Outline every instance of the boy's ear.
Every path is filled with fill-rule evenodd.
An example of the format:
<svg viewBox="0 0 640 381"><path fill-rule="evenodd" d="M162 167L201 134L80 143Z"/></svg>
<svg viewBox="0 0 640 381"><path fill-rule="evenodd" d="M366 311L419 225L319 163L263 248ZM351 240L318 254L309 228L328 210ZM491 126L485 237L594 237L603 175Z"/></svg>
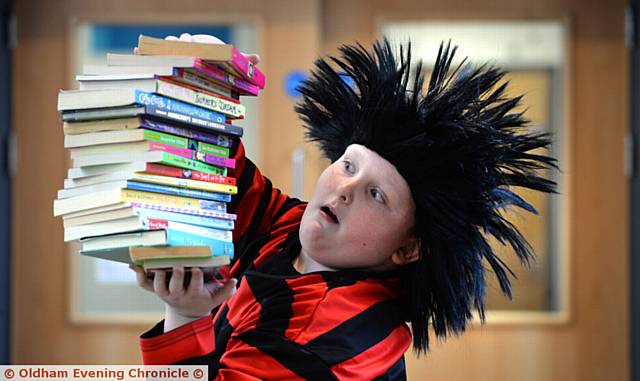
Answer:
<svg viewBox="0 0 640 381"><path fill-rule="evenodd" d="M420 240L414 236L411 236L404 246L400 247L397 251L393 253L391 258L394 264L402 266L416 261L419 259L420 247Z"/></svg>

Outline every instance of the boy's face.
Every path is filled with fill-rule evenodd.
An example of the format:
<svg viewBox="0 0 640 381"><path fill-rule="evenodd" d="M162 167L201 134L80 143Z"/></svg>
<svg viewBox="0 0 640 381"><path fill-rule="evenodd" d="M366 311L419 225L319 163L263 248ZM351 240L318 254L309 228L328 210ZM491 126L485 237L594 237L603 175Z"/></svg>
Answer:
<svg viewBox="0 0 640 381"><path fill-rule="evenodd" d="M417 241L411 233L414 222L415 206L407 183L392 164L373 151L361 145L353 144L348 147L342 157L328 167L321 175L301 221L300 236L302 247L302 260L313 264L311 270L359 269L373 271L381 271L393 269L417 259L418 252Z"/></svg>

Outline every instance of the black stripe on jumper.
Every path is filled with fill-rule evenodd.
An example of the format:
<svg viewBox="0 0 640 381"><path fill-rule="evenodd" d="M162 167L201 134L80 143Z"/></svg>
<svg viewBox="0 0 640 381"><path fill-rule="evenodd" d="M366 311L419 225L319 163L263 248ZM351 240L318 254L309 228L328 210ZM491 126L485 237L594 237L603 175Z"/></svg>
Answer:
<svg viewBox="0 0 640 381"><path fill-rule="evenodd" d="M319 336L305 344L305 348L318 355L331 366L335 365L350 359L367 350L387 337L400 323L398 304L388 301L382 301L371 306L359 314L347 320L332 330Z"/></svg>

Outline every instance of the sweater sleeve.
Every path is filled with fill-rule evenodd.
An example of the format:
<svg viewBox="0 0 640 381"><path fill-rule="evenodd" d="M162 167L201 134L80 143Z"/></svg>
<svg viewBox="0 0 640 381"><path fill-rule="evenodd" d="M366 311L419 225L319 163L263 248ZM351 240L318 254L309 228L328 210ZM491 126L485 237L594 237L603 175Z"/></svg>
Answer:
<svg viewBox="0 0 640 381"><path fill-rule="evenodd" d="M232 263L232 276L239 276L255 258L257 250L247 250L249 245L254 242L256 238L264 236L274 225L282 217L293 208L301 208L304 203L297 199L289 197L273 186L270 180L261 173L254 163L245 156L244 144L238 139L233 145L231 153L236 162L236 167L229 174L237 179L238 193L228 205L229 212L237 215L233 236L235 254Z"/></svg>

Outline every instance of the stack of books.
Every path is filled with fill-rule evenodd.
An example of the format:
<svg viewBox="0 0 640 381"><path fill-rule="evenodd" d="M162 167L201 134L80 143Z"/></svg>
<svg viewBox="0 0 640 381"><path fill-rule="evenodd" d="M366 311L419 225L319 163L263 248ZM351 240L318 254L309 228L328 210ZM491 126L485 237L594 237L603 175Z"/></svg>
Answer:
<svg viewBox="0 0 640 381"><path fill-rule="evenodd" d="M70 151L72 166L54 204L54 215L63 217L65 241L80 240L81 254L126 263L134 263L147 269L170 268L174 265L212 269L228 264L233 255L232 232L236 216L227 212L227 204L237 192L236 181L228 172L236 164L229 154L234 140L242 137L243 129L231 123L245 116L245 107L239 102L240 96L256 96L265 84L265 76L232 46L172 41L140 36L137 55L107 54L107 66L85 66L83 74L77 76L80 86L79 90L60 91L58 100L65 136L64 144Z"/></svg>

